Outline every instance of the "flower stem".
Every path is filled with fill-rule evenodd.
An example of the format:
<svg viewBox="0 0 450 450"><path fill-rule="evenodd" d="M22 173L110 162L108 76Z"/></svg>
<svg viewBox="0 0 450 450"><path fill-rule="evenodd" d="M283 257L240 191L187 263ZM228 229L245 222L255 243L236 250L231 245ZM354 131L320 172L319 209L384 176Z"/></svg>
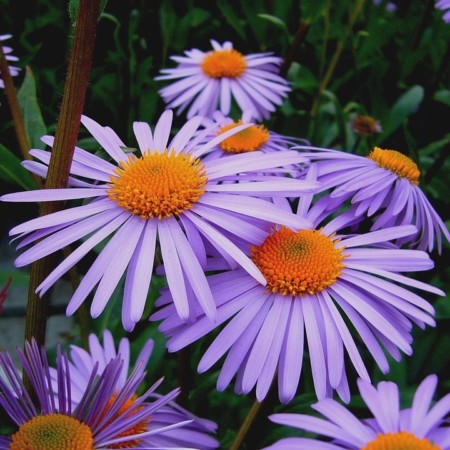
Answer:
<svg viewBox="0 0 450 450"><path fill-rule="evenodd" d="M45 188L62 188L66 187L75 146L77 141L80 123L92 60L99 9L99 0L80 0L75 32L64 89L61 107L57 124L54 144L49 165ZM31 269L25 328L25 340L34 338L40 346L45 343L48 304L50 298L46 295L39 299L35 291L38 286L51 271L52 259L47 257L33 263ZM61 202L44 202L41 207L40 215L42 216L60 210L62 206Z"/></svg>
<svg viewBox="0 0 450 450"><path fill-rule="evenodd" d="M291 65L295 58L296 54L304 39L308 31L310 26L309 22L304 21L300 21L299 25L296 32L295 36L288 49L282 65L280 70L280 74L284 77L286 76L289 69Z"/></svg>
<svg viewBox="0 0 450 450"><path fill-rule="evenodd" d="M258 414L261 408L262 403L255 401L251 407L240 428L236 436L229 449L230 450L239 450L250 429Z"/></svg>

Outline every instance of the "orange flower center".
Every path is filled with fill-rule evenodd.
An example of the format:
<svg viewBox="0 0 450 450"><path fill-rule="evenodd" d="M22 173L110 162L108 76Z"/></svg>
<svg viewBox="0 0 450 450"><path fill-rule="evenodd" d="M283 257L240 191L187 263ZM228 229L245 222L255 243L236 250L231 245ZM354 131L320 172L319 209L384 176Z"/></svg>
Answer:
<svg viewBox="0 0 450 450"><path fill-rule="evenodd" d="M253 125L245 129L222 141L219 145L225 152L232 153L241 153L254 151L260 149L270 138L269 132L264 125ZM219 130L219 135L242 124L241 120L224 126Z"/></svg>
<svg viewBox="0 0 450 450"><path fill-rule="evenodd" d="M120 206L141 217L147 219L155 217L159 219L171 217L191 208L199 199L205 191L204 187L207 182L204 164L190 155L180 153L170 152L166 149L163 153L147 151L140 159L131 156L116 169L115 175L111 177L110 188L106 194Z"/></svg>
<svg viewBox="0 0 450 450"><path fill-rule="evenodd" d="M374 161L378 166L394 172L398 176L408 179L411 183L417 185L419 184L420 172L416 163L404 154L394 150L387 150L375 147L373 151L369 154L368 158Z"/></svg>
<svg viewBox="0 0 450 450"><path fill-rule="evenodd" d="M55 413L47 415L36 416L27 422L21 425L18 431L11 436L10 450L94 450L94 440L91 430L87 425L72 417L61 414Z"/></svg>
<svg viewBox="0 0 450 450"><path fill-rule="evenodd" d="M301 296L305 294L312 294L320 292L335 282L342 272L344 255L342 255L343 248L336 249L332 240L317 230L301 230L296 232L284 227L269 235L260 247L251 247L251 257L266 279L268 292L279 293L283 295Z"/></svg>
<svg viewBox="0 0 450 450"><path fill-rule="evenodd" d="M403 431L395 433L378 434L376 438L360 450L440 450L440 447L430 442L429 440L416 437L413 433Z"/></svg>
<svg viewBox="0 0 450 450"><path fill-rule="evenodd" d="M126 413L133 405L136 399L135 394L129 399L127 400L105 426L109 425L120 416L130 417L140 411L143 407L136 407L133 411ZM150 421L148 418L136 424L128 429L113 437L115 439L142 433L147 432ZM140 439L135 439L124 442L115 444L109 444L108 448L112 449L131 448L140 447ZM103 412L102 416L104 417L109 410L116 396L113 396L108 402Z"/></svg>
<svg viewBox="0 0 450 450"><path fill-rule="evenodd" d="M234 49L229 50L216 50L208 53L204 58L201 65L204 74L212 78L220 78L224 77L231 78L238 78L245 72L247 65L244 56L239 52Z"/></svg>

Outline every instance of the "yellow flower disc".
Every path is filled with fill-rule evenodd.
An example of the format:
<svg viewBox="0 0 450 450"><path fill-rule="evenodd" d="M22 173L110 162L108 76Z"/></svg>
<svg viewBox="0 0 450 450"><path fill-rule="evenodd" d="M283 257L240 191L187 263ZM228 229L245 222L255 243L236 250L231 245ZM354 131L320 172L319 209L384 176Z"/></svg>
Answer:
<svg viewBox="0 0 450 450"><path fill-rule="evenodd" d="M266 279L268 291L285 295L300 296L306 294L318 293L335 282L342 272L344 255L342 255L343 248L336 249L333 241L318 230L301 230L296 232L284 227L268 236L261 246L251 248L251 257Z"/></svg>
<svg viewBox="0 0 450 450"><path fill-rule="evenodd" d="M204 58L201 65L204 74L212 78L221 78L225 77L230 78L238 78L245 72L247 65L245 58L241 53L233 49L228 50L216 50L208 53Z"/></svg>
<svg viewBox="0 0 450 450"><path fill-rule="evenodd" d="M426 439L416 437L413 433L402 431L401 432L381 434L378 434L376 438L360 450L440 450L439 446L432 443Z"/></svg>
<svg viewBox="0 0 450 450"><path fill-rule="evenodd" d="M162 153L156 152L147 152L140 158L131 156L116 169L115 175L111 177L110 188L107 192L108 197L120 206L145 219L154 218L162 219L178 215L184 211L192 208L193 204L202 196L207 180L203 163L190 155L166 150Z"/></svg>
<svg viewBox="0 0 450 450"><path fill-rule="evenodd" d="M72 417L57 413L52 414L37 416L20 426L19 430L11 436L10 450L94 450L94 440L91 430L87 425Z"/></svg>
<svg viewBox="0 0 450 450"><path fill-rule="evenodd" d="M245 129L222 141L219 145L225 152L232 153L243 153L258 150L268 141L270 137L269 132L264 125L253 125ZM224 133L229 130L241 125L242 125L242 121L240 120L224 126L219 130L219 135Z"/></svg>
<svg viewBox="0 0 450 450"><path fill-rule="evenodd" d="M378 166L391 171L400 177L408 179L412 184L419 185L420 172L416 163L405 155L395 150L388 150L375 147L373 151L368 156L368 158L374 161Z"/></svg>

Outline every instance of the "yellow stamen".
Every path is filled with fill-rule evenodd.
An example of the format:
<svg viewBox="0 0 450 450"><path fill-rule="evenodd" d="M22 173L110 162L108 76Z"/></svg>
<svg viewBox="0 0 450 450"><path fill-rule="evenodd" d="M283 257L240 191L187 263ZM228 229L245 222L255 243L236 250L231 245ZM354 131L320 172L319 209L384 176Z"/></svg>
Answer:
<svg viewBox="0 0 450 450"><path fill-rule="evenodd" d="M241 153L254 151L260 149L270 138L269 132L264 125L253 125L245 129L222 141L219 145L225 152L232 153ZM237 121L222 127L219 132L219 135L242 124L241 120Z"/></svg>
<svg viewBox="0 0 450 450"><path fill-rule="evenodd" d="M105 426L110 424L120 416L130 417L142 410L142 406L137 407L133 411L126 413L133 405L137 397L134 395L126 401L112 417ZM151 419L147 419L137 423L132 427L114 436L113 439L116 439L143 433L147 431ZM108 448L114 449L129 448L135 448L140 446L141 440L139 439L135 439L124 442L115 444L109 444ZM102 418L105 416L111 407L116 396L113 396L108 402L102 414Z"/></svg>
<svg viewBox="0 0 450 450"><path fill-rule="evenodd" d="M47 415L37 416L20 426L19 430L11 436L10 450L94 450L94 440L91 430L87 425L72 417L61 414L56 413Z"/></svg>
<svg viewBox="0 0 450 450"><path fill-rule="evenodd" d="M116 169L115 174L111 179L110 188L107 193L108 197L116 202L120 206L145 219L154 218L162 219L181 214L185 210L191 209L193 205L202 196L207 180L205 167L201 161L183 153L170 152L166 149L163 153L147 151L141 158L137 158L132 155Z"/></svg>
<svg viewBox="0 0 450 450"><path fill-rule="evenodd" d="M251 257L266 279L268 292L279 293L283 295L302 296L300 295L318 293L335 282L342 272L344 255L342 255L343 248L336 249L332 240L317 230L302 230L295 232L284 227L269 235L261 246L251 248Z"/></svg>
<svg viewBox="0 0 450 450"><path fill-rule="evenodd" d="M373 151L368 156L368 158L374 161L378 166L394 172L397 176L408 179L412 184L419 185L420 172L415 162L405 155L395 150L388 150L375 147Z"/></svg>
<svg viewBox="0 0 450 450"><path fill-rule="evenodd" d="M360 450L440 450L439 446L432 443L428 440L423 438L419 438L409 432L402 431L394 433L378 434L376 438Z"/></svg>
<svg viewBox="0 0 450 450"><path fill-rule="evenodd" d="M202 61L201 66L204 74L212 78L220 78L224 77L231 78L238 78L245 72L247 65L245 58L242 54L234 49L228 50L215 50L207 54Z"/></svg>

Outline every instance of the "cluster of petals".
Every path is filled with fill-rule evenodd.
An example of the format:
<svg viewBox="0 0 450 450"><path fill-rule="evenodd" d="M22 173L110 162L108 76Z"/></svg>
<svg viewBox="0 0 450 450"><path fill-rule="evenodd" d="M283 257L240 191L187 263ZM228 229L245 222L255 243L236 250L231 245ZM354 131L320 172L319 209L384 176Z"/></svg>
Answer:
<svg viewBox="0 0 450 450"><path fill-rule="evenodd" d="M450 23L450 0L437 0L435 4L436 8L443 11L443 18L444 22L449 23Z"/></svg>
<svg viewBox="0 0 450 450"><path fill-rule="evenodd" d="M86 117L82 117L82 123L108 154L112 162L76 147L70 173L69 187L64 189L48 189L8 194L1 197L1 201L36 202L83 199L84 204L28 221L12 229L9 235L21 237L19 248L35 243L15 260L15 264L20 267L61 249L80 239L86 238L83 243L58 265L36 289L41 296L66 272L89 252L102 242L108 241L85 275L68 304L67 314L72 315L96 287L91 306L91 315L96 318L103 310L125 274L122 320L125 329L131 330L143 314L152 274L156 244L158 238L169 287L172 293L178 315L184 320L190 316L188 292L192 292L208 317L214 321L216 317L216 306L205 276L206 247L211 246L223 256L231 267L239 266L264 284L264 279L252 261L227 236L234 235L251 243L255 241L255 233L261 233L250 219L294 227L309 226L307 221L273 204L268 198L310 193L318 188L318 183L285 177L261 178L259 172L306 161L298 151L287 151L262 155L242 154L203 163L205 184L203 193L192 205L177 216L143 218L122 206L110 197L112 185L118 178L123 167L147 156L167 154L168 148L174 157L199 159L208 149L249 125L243 124L200 145L194 136L203 118L195 117L188 121L169 143L173 112L169 110L162 114L153 132L146 122L134 122L134 131L139 147L135 154L126 152L128 148L111 128L105 127ZM22 163L28 170L45 177L51 152L33 149L30 153L38 160ZM227 182L236 180L240 172L245 172L245 183ZM54 138L46 136L42 140L52 147ZM140 185L130 189L139 193ZM163 185L167 178L160 178Z"/></svg>
<svg viewBox="0 0 450 450"><path fill-rule="evenodd" d="M8 46L3 46L2 42L12 37L12 35L10 34L3 34L1 35L0 36L0 45L1 43L3 50L4 55L5 53L5 59L8 61L18 61L17 57L12 55L12 48ZM8 65L11 77L12 76L17 76L20 70L19 68L14 66ZM4 88L4 82L0 73L0 88Z"/></svg>
<svg viewBox="0 0 450 450"><path fill-rule="evenodd" d="M286 413L274 414L268 418L275 423L295 428L316 434L318 438L295 437L283 438L264 450L278 450L298 449L307 450L348 450L383 449L388 448L450 450L450 430L446 419L450 412L450 393L432 405L438 379L435 375L430 375L423 380L416 391L410 408L400 409L399 387L394 383L382 381L375 387L365 380L359 379L358 386L363 401L373 416L362 420L337 401L330 399L325 399L311 406L325 418L301 414Z"/></svg>
<svg viewBox="0 0 450 450"><path fill-rule="evenodd" d="M186 426L192 419L172 423L166 426L150 427L144 431L139 425L143 423L150 423L153 416L162 408L175 399L179 392L177 388L166 395L147 401L161 382L152 386L140 397L136 393L146 373L137 369L119 383L119 379L122 375L123 362L120 356L112 358L101 371L96 363L88 373L84 392L75 408L71 400L72 388L71 372L68 357L58 348L56 371L51 378L46 351L33 341L25 344L25 352L18 350L18 355L22 367L30 382L36 401L25 387L20 372L15 366L10 355L6 352L0 353L0 367L4 373L0 378L0 405L13 423L18 427L18 431L9 436L5 435L0 436L0 449L25 448L26 444L43 448L66 450L75 448L75 442L82 439L85 445L76 447L97 449L112 448L162 448L151 443L158 434L168 432L178 427ZM75 433L71 441L61 433L60 422L64 417L68 429L78 428L83 434ZM128 432L135 429L142 430L135 434ZM26 439L37 439L39 442L30 442ZM146 441L145 447L140 447L139 443ZM58 387L57 392L52 388L56 383ZM17 447L11 447L12 442L16 442ZM44 446L48 438L48 447Z"/></svg>
<svg viewBox="0 0 450 450"><path fill-rule="evenodd" d="M215 39L210 41L214 51L205 52L196 48L186 51L184 56L172 56L171 59L178 63L177 67L169 69L163 69L156 80L177 80L159 91L168 108L178 108L178 114L188 108L187 115L188 119L198 114L209 117L214 111L219 110L226 115L230 113L233 99L241 110L253 109L255 118L260 120L269 118L270 114L275 111L276 106L280 106L290 89L287 81L278 74L282 59L270 53L257 53L246 55L238 54L243 61L242 73L235 76L228 76L212 77L203 71L202 64L208 56L214 53L229 52L235 51L231 42L218 43Z"/></svg>
<svg viewBox="0 0 450 450"><path fill-rule="evenodd" d="M370 380L356 341L364 344L384 374L389 371L389 365L383 347L396 361L401 358L400 350L410 356L412 339L411 332L412 324L434 326L434 310L430 302L408 289L414 288L444 296L440 289L406 276L402 272L430 270L434 265L426 252L416 250L396 248L390 241L412 234L417 230L412 225L392 227L362 234L335 234L341 229L354 221L354 214L351 210L330 221L320 228L318 226L327 215L327 197L311 206L313 195L301 197L297 213L314 223L318 233L329 238L337 250L342 249L345 256L342 271L334 282L321 291L295 296L271 291L240 269L212 275L208 278L218 309L217 320L213 322L195 305L194 298L190 298L195 316L191 322L183 322L175 314L170 292L164 290L155 305L162 308L149 318L154 321L162 321L158 329L168 337L167 346L170 352L177 351L221 327L217 335L199 362L199 373L208 370L226 354L217 382L218 391L224 390L236 375L235 391L247 395L256 385L256 398L263 401L277 372L280 402L287 403L295 396L300 379L307 346L316 395L320 399L330 396L335 388L342 400L349 401L350 395L345 366L345 351L361 379ZM259 234L260 245L271 232L265 231ZM351 322L358 336L353 336L346 320ZM216 258L211 265L216 269L221 267ZM314 179L314 164L307 174ZM242 251L249 252L248 246Z"/></svg>

